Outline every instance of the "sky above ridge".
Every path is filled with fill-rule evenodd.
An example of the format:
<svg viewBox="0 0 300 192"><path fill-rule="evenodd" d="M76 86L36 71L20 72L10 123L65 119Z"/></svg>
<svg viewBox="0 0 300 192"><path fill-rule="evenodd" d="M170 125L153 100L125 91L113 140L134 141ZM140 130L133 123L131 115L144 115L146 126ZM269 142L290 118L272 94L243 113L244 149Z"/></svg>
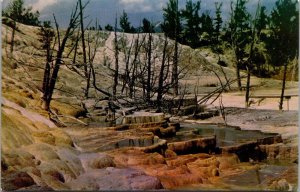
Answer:
<svg viewBox="0 0 300 192"><path fill-rule="evenodd" d="M85 10L84 14L87 16L86 21L88 24L91 20L92 24L97 18L103 28L107 23L113 25L116 15L119 17L123 11L127 12L130 22L136 27L140 25L142 19L146 18L153 22L158 22L163 20L163 15L162 8L166 6L168 0L90 0L90 1ZM68 23L72 9L74 9L76 4L76 0L24 0L26 6L31 6L35 10L39 10L41 20L53 20L53 15L54 13L61 27L66 27ZM201 0L201 13L208 11L213 17L215 14L215 2L223 2L222 13L225 21L229 17L231 0ZM269 13L275 4L276 0L260 0L262 5L266 6ZM249 0L247 4L248 11L253 13L255 12L258 0ZM186 0L179 0L179 8L184 8ZM2 6L6 7L11 0L3 0ZM87 0L82 0L83 2L87 2Z"/></svg>

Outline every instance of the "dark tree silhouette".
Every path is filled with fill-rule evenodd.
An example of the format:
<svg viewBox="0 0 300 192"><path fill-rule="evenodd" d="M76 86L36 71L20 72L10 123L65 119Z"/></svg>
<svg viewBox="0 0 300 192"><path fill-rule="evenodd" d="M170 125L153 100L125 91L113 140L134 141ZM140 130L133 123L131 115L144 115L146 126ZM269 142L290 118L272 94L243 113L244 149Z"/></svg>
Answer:
<svg viewBox="0 0 300 192"><path fill-rule="evenodd" d="M256 26L257 35L260 35L261 31L267 27L269 18L268 17L266 13L266 8L267 7L263 6L260 8L259 15L259 16L256 22L257 23Z"/></svg>
<svg viewBox="0 0 300 192"><path fill-rule="evenodd" d="M123 10L123 13L120 18L120 26L122 30L122 32L129 33L135 33L136 30L135 29L132 25L131 27L131 23L129 21L127 13Z"/></svg>
<svg viewBox="0 0 300 192"><path fill-rule="evenodd" d="M186 3L186 7L181 12L183 19L184 23L183 34L183 42L187 44L193 48L195 48L200 45L199 44L200 40L199 36L201 35L200 24L201 21L200 20L199 14L200 8L200 1L198 1L195 3L192 2L192 0L188 0Z"/></svg>
<svg viewBox="0 0 300 192"><path fill-rule="evenodd" d="M241 80L240 71L242 67L243 63L243 59L246 55L245 48L248 42L248 37L250 36L249 31L250 33L249 26L249 21L250 15L247 11L246 6L245 6L247 1L245 0L237 0L236 4L231 3L231 16L229 26L230 39L230 43L235 55L236 65L236 74L237 82L239 90L241 90L242 85L241 84Z"/></svg>
<svg viewBox="0 0 300 192"><path fill-rule="evenodd" d="M48 86L50 80L51 66L53 54L52 45L53 39L54 41L55 34L54 30L51 26L51 25L50 21L45 21L40 28L38 33L39 37L39 41L42 43L42 47L40 47L44 50L46 50L46 62L44 71L44 75L42 88L42 92L45 93L48 91L47 85ZM48 94L44 94L43 97L44 97ZM43 100L46 100L46 98L43 98Z"/></svg>
<svg viewBox="0 0 300 192"><path fill-rule="evenodd" d="M162 30L167 36L168 37L172 39L175 39L176 36L181 33L182 29L182 27L180 19L180 14L178 10L178 0L169 0L166 7L163 8L163 16L164 20L162 24L161 25ZM177 38L178 40L178 37Z"/></svg>
<svg viewBox="0 0 300 192"><path fill-rule="evenodd" d="M213 19L210 17L209 12L205 12L207 13L203 13L200 19L201 19L202 31L203 32L206 34L206 38L205 36L201 39L202 43L202 44L207 45L208 45L212 43L212 39L214 30L213 25Z"/></svg>
<svg viewBox="0 0 300 192"><path fill-rule="evenodd" d="M119 72L119 48L118 43L117 26L117 16L115 20L114 37L115 35L114 44L115 61L115 72L114 77L113 92L113 96L116 97L117 91L118 82Z"/></svg>
<svg viewBox="0 0 300 192"><path fill-rule="evenodd" d="M298 1L288 0L277 0L274 8L271 13L270 23L272 32L270 37L267 42L267 48L270 54L271 62L276 66L283 66L284 67L283 71L283 75L281 95L280 99L279 108L281 111L283 108L283 103L288 65L291 60L298 56L299 52L298 46L299 40L299 18Z"/></svg>
<svg viewBox="0 0 300 192"><path fill-rule="evenodd" d="M216 15L214 19L214 27L215 25L214 32L214 39L217 45L218 43L219 45L219 39L222 25L223 21L222 18L222 14L221 10L223 3L221 2L222 3L218 2L215 2L215 8L216 10L215 15Z"/></svg>
<svg viewBox="0 0 300 192"><path fill-rule="evenodd" d="M142 29L141 27L142 33L153 33L154 31L154 26L153 25L148 19L144 18L142 22L143 24Z"/></svg>
<svg viewBox="0 0 300 192"><path fill-rule="evenodd" d="M83 12L84 6L82 4L82 0L78 0L79 4L80 22L81 37L83 53L83 59L84 73L86 81L86 87L84 91L85 92L84 94L87 99L89 95L90 81L90 70L88 68L87 55L85 39L85 30L84 25Z"/></svg>
<svg viewBox="0 0 300 192"><path fill-rule="evenodd" d="M111 25L107 24L104 29L107 31L114 31L114 29Z"/></svg>

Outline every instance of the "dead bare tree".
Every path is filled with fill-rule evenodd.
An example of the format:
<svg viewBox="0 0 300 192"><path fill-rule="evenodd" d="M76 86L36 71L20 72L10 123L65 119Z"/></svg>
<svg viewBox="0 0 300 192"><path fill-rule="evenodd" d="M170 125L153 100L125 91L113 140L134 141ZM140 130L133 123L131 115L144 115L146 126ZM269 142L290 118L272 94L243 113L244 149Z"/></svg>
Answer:
<svg viewBox="0 0 300 192"><path fill-rule="evenodd" d="M86 89L85 87L84 92L85 98L88 98L89 94L90 82L90 69L88 69L87 56L86 46L85 41L85 31L83 17L83 11L84 7L90 2L87 2L83 7L82 2L82 0L77 0L79 1L79 5L80 23L81 37L83 53L83 59L84 73L86 81Z"/></svg>
<svg viewBox="0 0 300 192"><path fill-rule="evenodd" d="M139 58L142 54L141 49L145 42L146 36L147 35L141 35L138 32L136 37L134 34L130 44L128 48L128 43L124 36L121 42L122 46L122 51L124 55L125 70L124 74L121 75L123 82L122 89L122 93L124 93L126 87L130 88L129 89L129 93L128 97L133 98L134 94L134 89L136 82L135 82L137 78L136 75L138 73L137 66L140 62L139 63ZM126 90L126 94L127 96L127 92Z"/></svg>
<svg viewBox="0 0 300 192"><path fill-rule="evenodd" d="M174 95L177 96L178 94L179 84L178 86L179 80L178 74L179 76L178 69L178 46L179 32L179 28L178 24L180 21L179 17L178 4L178 0L176 0L176 10L175 27L175 33L174 31L175 37L175 47L173 60L173 64L172 77L173 87Z"/></svg>
<svg viewBox="0 0 300 192"><path fill-rule="evenodd" d="M123 49L124 54L125 70L124 75L122 89L121 91L123 94L126 86L129 82L129 76L130 70L129 72L130 67L129 65L130 63L131 53L134 41L134 36L132 39L129 47L127 51L127 44L126 40L122 41L125 42L121 44L123 44L122 50Z"/></svg>
<svg viewBox="0 0 300 192"><path fill-rule="evenodd" d="M187 86L185 83L184 88L179 97L179 102L177 108L177 114L181 114L179 113L182 106L183 106L184 98L187 92Z"/></svg>
<svg viewBox="0 0 300 192"><path fill-rule="evenodd" d="M159 80L158 84L157 95L157 109L159 113L161 111L161 107L163 94L163 87L164 81L166 77L164 74L166 64L167 48L168 44L168 40L166 36L165 34L164 38L163 53L162 58L162 62L160 68Z"/></svg>
<svg viewBox="0 0 300 192"><path fill-rule="evenodd" d="M89 75L85 78L87 78L87 88L90 88L90 84L94 62L96 56L97 50L100 46L102 42L101 37L100 38L101 34L100 31L97 31L96 33L92 38L90 33L88 33L88 39L87 43L88 49L87 54L88 58L88 71L87 75ZM98 23L97 20L95 25L97 28L98 24ZM92 43L93 41L93 45Z"/></svg>
<svg viewBox="0 0 300 192"><path fill-rule="evenodd" d="M225 125L227 125L227 118L225 108L223 104L222 95L221 95L219 99L219 105L220 113L224 122Z"/></svg>
<svg viewBox="0 0 300 192"><path fill-rule="evenodd" d="M145 36L143 36L141 42L139 39L139 34L138 32L138 36L135 42L135 44L134 57L132 62L131 69L129 72L131 72L131 75L127 76L129 77L129 97L132 98L135 96L134 88L135 86L136 77L137 71L137 67L138 63L141 63L137 60L139 60L139 54L143 45L145 40Z"/></svg>
<svg viewBox="0 0 300 192"><path fill-rule="evenodd" d="M39 39L39 40L42 44L42 49L46 50L46 62L44 70L44 75L43 79L42 92L45 93L47 92L47 86L49 85L51 69L51 66L50 66L52 62L53 53L51 45L55 36L55 33L49 22L44 22L43 27L42 25L38 34L40 38ZM46 96L45 94L42 96ZM53 47L55 44L54 42L54 44ZM45 97L44 99L46 99Z"/></svg>
<svg viewBox="0 0 300 192"><path fill-rule="evenodd" d="M114 42L115 60L115 72L114 77L113 92L113 96L115 97L117 93L118 80L119 74L119 48L118 44L117 27L117 23L118 21L116 16L115 23L115 27L114 32L115 38Z"/></svg>
<svg viewBox="0 0 300 192"><path fill-rule="evenodd" d="M208 102L208 100L212 98L214 95L218 94L216 98L211 102L211 104L215 102L224 90L224 88L228 86L228 84L232 84L231 85L239 80L237 79L233 79L235 80L232 80L228 82L223 86L218 87L218 88L211 92L206 95L197 101L199 105L200 104L203 104L207 102ZM240 77L241 79L246 77L244 76Z"/></svg>
<svg viewBox="0 0 300 192"><path fill-rule="evenodd" d="M198 77L197 82L194 88L194 92L195 102L196 100L195 104L195 108L193 113L193 117L195 117L198 111L197 109L198 107L198 103L197 102L198 98L198 94L199 88L198 90L199 86L199 79Z"/></svg>
<svg viewBox="0 0 300 192"><path fill-rule="evenodd" d="M45 110L49 111L50 107L50 101L51 103L53 93L57 79L59 70L61 65L64 61L62 60L66 44L71 35L73 34L76 28L79 24L78 19L80 14L78 12L78 2L77 2L75 10L72 11L70 19L69 24L64 35L62 39L61 38L61 34L59 30L59 26L56 19L55 15L53 15L54 17L56 29L58 46L57 55L56 53L55 60L53 66L52 73L51 73L47 70L44 71L44 76L46 76L46 78L44 78L43 85L44 89L43 90L43 96L42 98L43 102L42 106ZM48 78L49 81L44 80Z"/></svg>
<svg viewBox="0 0 300 192"><path fill-rule="evenodd" d="M220 64L222 61L219 54L218 55L218 64L220 65L220 69L226 81L227 84L230 80L231 79L228 79L227 75L224 70L222 66ZM231 90L231 87L229 83L228 85L228 89Z"/></svg>
<svg viewBox="0 0 300 192"><path fill-rule="evenodd" d="M146 91L146 100L149 104L150 103L151 91L151 82L152 66L152 60L151 62L152 56L152 33L148 33L147 51L147 74Z"/></svg>

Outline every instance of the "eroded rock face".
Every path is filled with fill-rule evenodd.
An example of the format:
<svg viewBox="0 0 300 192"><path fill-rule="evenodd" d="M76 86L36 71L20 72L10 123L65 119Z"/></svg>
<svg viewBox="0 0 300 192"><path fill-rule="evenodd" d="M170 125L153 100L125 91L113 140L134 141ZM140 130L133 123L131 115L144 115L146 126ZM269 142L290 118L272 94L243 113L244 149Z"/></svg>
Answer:
<svg viewBox="0 0 300 192"><path fill-rule="evenodd" d="M149 152L158 152L162 153L166 148L166 140L160 139L151 132L140 131L139 129L127 129L120 131L119 129L118 131L110 128L94 128L92 129L72 129L66 130L71 136L77 149L82 152L86 153L91 152L100 152L112 150L122 148L137 148L142 151Z"/></svg>
<svg viewBox="0 0 300 192"><path fill-rule="evenodd" d="M141 170L147 174L151 176L156 177L161 181L163 188L170 189L174 189L186 185L196 184L209 182L209 179L219 176L219 170L221 163L215 156L203 153L196 154L182 155L178 156L169 150L165 151L168 153L172 153L171 157L164 157L160 154L156 153L146 153L136 150L121 149L110 153L111 156L113 156L117 166L124 167L132 167L136 169Z"/></svg>
<svg viewBox="0 0 300 192"><path fill-rule="evenodd" d="M103 153L84 153L79 155L79 160L80 158L83 167L85 171L87 171L93 169L100 169L108 167L115 167L115 162L114 164L113 158Z"/></svg>
<svg viewBox="0 0 300 192"><path fill-rule="evenodd" d="M130 168L124 168L122 169L118 168L108 167L104 169L92 170L84 174L80 175L77 179L70 182L68 184L72 190L140 190L159 189L163 188L160 182L157 178L150 176L146 175L144 172Z"/></svg>
<svg viewBox="0 0 300 192"><path fill-rule="evenodd" d="M136 149L119 149L121 150L116 150L109 152L108 151L109 155L113 157L115 162L117 166L129 166L148 165L163 164L165 163L165 159L164 158L161 154L157 153L146 153Z"/></svg>
<svg viewBox="0 0 300 192"><path fill-rule="evenodd" d="M174 126L170 126L166 128L160 128L160 132L162 137L171 137L176 135L176 127Z"/></svg>
<svg viewBox="0 0 300 192"><path fill-rule="evenodd" d="M280 159L278 160L290 159L294 160L298 158L298 146L294 145L285 145L282 143L277 143L279 144L265 145L259 145L260 150L262 154L261 155L268 159Z"/></svg>
<svg viewBox="0 0 300 192"><path fill-rule="evenodd" d="M68 188L64 183L75 178L83 172L81 164L77 157L78 153L73 147L73 142L69 136L61 129L57 128L53 123L46 118L34 112L30 112L24 108L15 104L6 101L4 103L2 120L4 120L2 128L2 133L1 138L2 143L1 148L2 152L1 163L3 169L1 171L3 179L2 184L4 190L30 188L32 186L36 186L42 188L50 188L56 190L67 190Z"/></svg>
<svg viewBox="0 0 300 192"><path fill-rule="evenodd" d="M298 167L295 165L290 167L279 176L278 176L271 180L266 184L270 185L268 187L269 190L284 191L297 191L298 185Z"/></svg>
<svg viewBox="0 0 300 192"><path fill-rule="evenodd" d="M26 187L34 185L35 183L33 179L30 175L25 172L21 171L18 171L11 174L8 174L6 177L2 179L2 185L3 189L11 191L12 190L17 190L17 189Z"/></svg>
<svg viewBox="0 0 300 192"><path fill-rule="evenodd" d="M219 165L219 169L221 173L224 170L231 168L239 163L240 163L240 161L237 155L235 154L224 154L216 156L216 158L219 162L220 163Z"/></svg>
<svg viewBox="0 0 300 192"><path fill-rule="evenodd" d="M160 122L164 121L164 114L162 113L156 113L140 112L136 112L132 115L129 115L123 118L123 124L128 124L143 123L147 123Z"/></svg>
<svg viewBox="0 0 300 192"><path fill-rule="evenodd" d="M278 181L273 181L272 186L271 184L270 188L277 191L289 191L290 187L288 181L287 183L286 179L282 179Z"/></svg>
<svg viewBox="0 0 300 192"><path fill-rule="evenodd" d="M215 150L216 146L216 138L214 137L208 137L204 138L201 138L188 140L184 141L168 143L168 149L169 149L173 151L177 154L181 154L198 153L208 153Z"/></svg>
<svg viewBox="0 0 300 192"><path fill-rule="evenodd" d="M69 136L65 134L62 130L56 129L54 130L40 132L36 132L32 134L33 138L34 138L35 142L44 143L45 143L56 146L65 146L69 147L73 145L73 142Z"/></svg>

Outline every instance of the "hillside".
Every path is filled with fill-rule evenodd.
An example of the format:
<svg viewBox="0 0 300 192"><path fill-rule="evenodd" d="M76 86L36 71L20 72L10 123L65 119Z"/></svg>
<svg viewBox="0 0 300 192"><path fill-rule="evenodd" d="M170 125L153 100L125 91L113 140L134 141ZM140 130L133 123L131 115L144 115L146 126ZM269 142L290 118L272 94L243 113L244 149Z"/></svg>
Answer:
<svg viewBox="0 0 300 192"><path fill-rule="evenodd" d="M41 50L41 44L38 40L38 28L24 25L18 24L20 31L16 33L15 42L15 50L12 58L8 57L10 39L11 37L11 28L4 25L2 27L2 53L3 73L2 77L3 81L3 96L12 99L16 102L24 106L38 108L39 104L27 102L27 98L20 95L30 93L34 97L34 101L38 102L41 95L41 90L45 61L45 51ZM194 50L182 45L182 54L180 64L181 68L185 68L184 77L180 82L182 88L186 83L188 91L193 94L194 86L200 77L202 79L198 83L198 87L205 87L205 89L199 89L200 93L212 90L219 84L218 79L209 71L204 71L202 66L205 65L217 71L223 80L222 74L218 65L209 63L201 54L198 50ZM63 59L67 65L62 65L60 71L53 98L54 98L55 108L59 108L65 102L72 105L77 109L83 99L84 101L82 89L85 87L85 79L72 70L71 63L71 57ZM102 32L101 37L102 42L100 46L97 50L94 62L94 67L96 71L96 77L97 85L103 89L111 92L113 82L112 73L114 69L114 54L113 49L114 33ZM120 52L120 71L124 70L125 64L124 53ZM92 88L90 91L92 97L97 97L98 100L105 96L97 92ZM232 69L223 68L229 78L233 77L234 73ZM126 38L128 45L136 36L136 35L126 34ZM160 49L159 41L162 35L155 35L156 47ZM72 48L73 42L69 41L67 46L66 53ZM73 109L66 109L60 112L74 115L69 111ZM82 58L82 50L78 50L79 59ZM18 85L13 88L10 85L15 83ZM124 39L123 34L118 34L119 37ZM159 57L155 62L160 63Z"/></svg>

